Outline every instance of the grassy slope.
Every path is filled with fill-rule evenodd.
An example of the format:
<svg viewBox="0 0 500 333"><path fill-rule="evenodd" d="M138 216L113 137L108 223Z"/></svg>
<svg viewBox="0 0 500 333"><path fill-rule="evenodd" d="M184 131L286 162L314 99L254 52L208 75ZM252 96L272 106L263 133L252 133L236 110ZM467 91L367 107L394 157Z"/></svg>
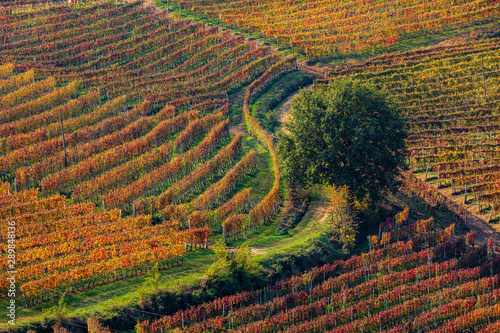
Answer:
<svg viewBox="0 0 500 333"><path fill-rule="evenodd" d="M314 79L311 75L300 71L294 71L284 74L278 79L273 80L265 90L256 98L252 102L250 109L252 116L258 120L266 131L270 133L276 133L279 129L280 124L277 111L280 110L281 106L284 101L283 98L291 95L303 88L313 83ZM268 116L272 114L272 118Z"/></svg>
<svg viewBox="0 0 500 333"><path fill-rule="evenodd" d="M86 318L92 315L113 311L138 304L140 297L138 291L152 274L148 274L112 283L94 288L88 291L66 296L65 301L68 312L65 317L71 317L75 316L81 319ZM163 289L168 289L177 287L181 282L186 285L192 284L202 277L206 269L212 264L214 258L212 250L202 250L196 252L190 253L185 256L185 263L183 266L160 272L160 283L159 287ZM17 309L17 316L16 323L17 327L40 321L44 318L44 311L49 308L58 304L56 299L28 309ZM8 304L3 300L0 304L2 308ZM5 323L1 323L0 327L6 327ZM21 300L18 300L16 304L21 304Z"/></svg>
<svg viewBox="0 0 500 333"><path fill-rule="evenodd" d="M308 211L302 220L298 223L296 227L292 229L287 233L283 234L277 231L278 221L265 227L260 237L250 238L242 243L252 248L259 260L266 261L274 256L278 254L282 254L293 249L306 247L321 235L329 230L329 222L322 209L323 204L331 191L331 188L327 188L322 186L315 186L312 190L311 204Z"/></svg>
<svg viewBox="0 0 500 333"><path fill-rule="evenodd" d="M137 292L146 282L148 277L152 277L152 273L97 287L91 290L67 296L65 300L69 311L67 317L76 316L81 319L94 314L102 314L115 311L119 308L137 306L140 297ZM213 262L214 258L212 250L199 250L185 255L185 262L184 266L160 272L161 280L160 289L166 289L175 288L181 282L185 285L191 285L198 281ZM244 153L253 149L257 152L258 169L247 180L239 185L237 190L252 186L251 201L258 201L266 195L272 185L272 181L266 181L273 175L269 168L270 158L268 153L253 138L249 137L244 140ZM16 325L20 326L42 320L44 310L56 305L58 301L50 301L29 309L18 309ZM0 301L0 307L7 306L7 300ZM22 298L18 298L17 303L19 307L22 303ZM0 327L8 327L2 320ZM210 241L221 236L215 234Z"/></svg>

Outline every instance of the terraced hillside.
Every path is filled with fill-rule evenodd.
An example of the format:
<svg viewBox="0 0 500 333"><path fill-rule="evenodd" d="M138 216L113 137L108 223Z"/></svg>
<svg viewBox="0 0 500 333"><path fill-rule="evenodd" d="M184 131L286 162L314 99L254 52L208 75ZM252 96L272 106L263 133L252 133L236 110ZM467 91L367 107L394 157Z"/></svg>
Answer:
<svg viewBox="0 0 500 333"><path fill-rule="evenodd" d="M16 280L24 307L32 306L65 293L77 292L122 279L147 273L152 270L152 265L158 264L157 269L165 269L182 264L182 256L187 250L186 244L205 246L211 229L205 228L194 228L182 231L167 225L152 225L151 216L143 215L127 218L122 218L120 210L116 209L96 213L94 203L83 203L72 205L66 205L64 196L56 195L41 199L37 190L29 190L13 193L8 183L1 183L0 188L0 214L2 230L7 230L10 225L15 228L17 256L15 261L16 271ZM2 300L7 298L10 288L8 277L8 261L1 261L1 280ZM2 237L1 250L7 254L7 233Z"/></svg>
<svg viewBox="0 0 500 333"><path fill-rule="evenodd" d="M500 277L498 267L499 258L492 240L486 245L474 247L474 232L460 237L454 237L454 225L442 230L433 229L434 219L420 220L415 224L409 224L405 221L408 211L397 214L394 225L385 225L381 237L374 235L370 237L371 250L343 261L336 261L332 263L276 283L265 288L218 299L153 321L147 321L140 324L139 332L162 332L172 330L183 332L231 331L238 332L444 332L494 332L500 319L498 285Z"/></svg>
<svg viewBox="0 0 500 333"><path fill-rule="evenodd" d="M242 153L242 136L229 136L227 91L248 83L284 57L270 54L269 48L257 47L242 38L186 20L174 21L164 13L153 13L139 1L115 7L103 2L88 5L82 9L75 9L70 5L58 5L40 11L37 16L21 11L15 15L4 15L4 20L9 23L3 35L5 46L0 53L0 57L15 64L2 65L1 160L2 177L14 183L17 190L39 187L44 195L59 193L69 194L75 202L93 201L104 207L118 207L131 212L157 213L173 205L193 202L187 212L217 208L233 196L232 189L254 166L254 152ZM248 206L248 190L228 204L236 212ZM233 211L226 209L221 221ZM53 24L44 23L57 17Z"/></svg>
<svg viewBox="0 0 500 333"><path fill-rule="evenodd" d="M1 212L2 229L13 219L21 232L17 235L22 258L18 264L21 283L17 285L20 301L29 306L60 296L64 292L75 293L102 284L150 272L157 261L161 269L171 267L173 261L180 263L182 254L194 245L205 245L210 231L221 234L224 239L241 237L258 229L276 213L280 197L279 167L272 140L248 112L248 102L252 95L280 73L296 69L296 59L246 41L243 37L189 20L177 20L139 0L115 5L107 0L87 3L42 5L38 7L15 6L0 8L1 33L0 68L0 178L4 181ZM245 107L236 111L245 122L249 133L257 137L256 143L247 132L231 129L229 94L251 83L245 99ZM265 179L272 190L252 197L250 188L241 187L256 167L274 169L274 179ZM262 145L271 157L271 166L257 163L257 159L266 161Z"/></svg>
<svg viewBox="0 0 500 333"><path fill-rule="evenodd" d="M74 321L62 323L104 332L91 306L110 311L109 321L134 318L134 322L118 323L115 328L131 329L137 318L164 316L139 310L146 303L142 288L160 275L170 281L172 271L180 272L174 281L198 281L213 261L212 250L192 251L220 238L235 245L250 236L255 244L286 252L301 238L326 235L332 228L328 215L322 216L323 197L312 203L307 219L289 224L292 229L298 224L304 233L282 232L263 226L277 216L284 192L274 137L263 129L277 126L275 106L299 85L284 81L301 76L283 73L303 68L296 56L277 52L261 40L278 44L313 61L379 54L407 40L495 23L500 9L499 1L355 1L213 1L209 0L157 1L157 8L149 1L0 1L0 229L16 224L17 270L16 292L21 320L43 327L42 313L65 294L72 298ZM452 226L440 231L431 219L409 224L406 211L381 227L379 235L369 237L369 252L316 269L258 290L233 295L137 325L138 332L188 331L289 332L329 331L340 332L439 332L494 331L499 328L497 244L475 245L475 232L457 237ZM434 207L446 206L465 220L468 216L458 199L488 218L495 218L500 206L498 151L499 39L489 38L379 56L368 61L343 67L330 64L329 79L348 77L372 83L388 91L404 115L410 135L408 162L415 174L406 173L403 191L417 193ZM8 304L7 261L0 263L0 306ZM8 232L0 235L2 253L8 252ZM121 296L120 310L129 311L123 317L112 303ZM203 259L203 265L186 262L185 258ZM189 302L200 303L201 296L189 295ZM113 290L122 282L127 294ZM317 77L323 70L308 69ZM66 332L59 324L53 331ZM288 207L291 213L302 207Z"/></svg>
<svg viewBox="0 0 500 333"><path fill-rule="evenodd" d="M433 179L432 183L438 188L450 188L446 194L454 198L463 194L462 200L454 200L468 205L472 211L484 214L486 220L494 217L500 207L498 203L500 198L498 185L499 169L498 158L499 130L498 126L500 55L499 40L494 38L477 41L464 42L449 46L440 46L377 57L366 63L331 72L329 76L333 79L341 77L347 77L373 83L381 89L386 89L400 108L406 122L409 135L407 142L409 151L408 159L411 169L415 172L423 172L422 177ZM421 189L433 204L446 204L433 188ZM408 176L408 183L419 183L418 179ZM457 208L459 213L464 218L465 212ZM452 202L446 203L455 207Z"/></svg>
<svg viewBox="0 0 500 333"><path fill-rule="evenodd" d="M333 1L328 0L316 1L282 1L266 0L257 2L249 0L234 1L192 0L180 1L184 7L193 11L200 17L209 19L229 27L256 34L267 40L272 40L287 46L311 59L330 59L350 54L360 55L377 53L393 46L399 40L410 40L451 30L498 20L500 2L491 0L471 1L466 0L453 2L445 1L359 1L355 0Z"/></svg>

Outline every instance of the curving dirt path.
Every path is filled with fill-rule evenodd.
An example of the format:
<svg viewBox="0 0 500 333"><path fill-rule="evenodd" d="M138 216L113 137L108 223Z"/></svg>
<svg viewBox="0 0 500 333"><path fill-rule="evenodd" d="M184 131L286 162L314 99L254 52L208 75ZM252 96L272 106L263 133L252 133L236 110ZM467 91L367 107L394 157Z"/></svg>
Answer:
<svg viewBox="0 0 500 333"><path fill-rule="evenodd" d="M291 108L291 104L293 100L300 92L300 90L298 90L287 97L279 108L277 112L279 122L282 123L288 119L290 115ZM311 84L303 88L308 90L312 89L313 84Z"/></svg>
<svg viewBox="0 0 500 333"><path fill-rule="evenodd" d="M325 72L323 71L319 68L315 66L307 65L305 61L300 63L299 64L299 70L310 74L315 76L316 78L325 79L326 77Z"/></svg>
<svg viewBox="0 0 500 333"><path fill-rule="evenodd" d="M293 244L309 238L320 230L324 231L328 229L331 223L330 221L330 217L325 207L325 194L322 192L320 200L311 203L310 207L301 220L291 231L292 236L290 237L279 239L273 239L271 237L269 242L258 246L250 246L253 256L259 256L264 255L271 251L275 253L285 251Z"/></svg>

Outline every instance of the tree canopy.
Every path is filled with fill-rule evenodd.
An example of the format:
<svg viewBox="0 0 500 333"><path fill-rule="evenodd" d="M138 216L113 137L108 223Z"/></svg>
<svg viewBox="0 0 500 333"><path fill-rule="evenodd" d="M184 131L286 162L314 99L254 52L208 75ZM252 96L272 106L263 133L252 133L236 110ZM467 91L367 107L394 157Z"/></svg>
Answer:
<svg viewBox="0 0 500 333"><path fill-rule="evenodd" d="M303 90L298 97L293 100L290 118L284 124L283 130L278 134L279 141L277 147L281 158L285 178L298 186L309 186L313 184L324 184L348 187L350 192L359 200L368 196L371 201L377 201L382 192L396 185L400 168L405 166L405 141L406 135L403 122L396 107L389 101L386 94L372 85L350 80L336 80L330 82L326 88L318 87L312 90Z"/></svg>

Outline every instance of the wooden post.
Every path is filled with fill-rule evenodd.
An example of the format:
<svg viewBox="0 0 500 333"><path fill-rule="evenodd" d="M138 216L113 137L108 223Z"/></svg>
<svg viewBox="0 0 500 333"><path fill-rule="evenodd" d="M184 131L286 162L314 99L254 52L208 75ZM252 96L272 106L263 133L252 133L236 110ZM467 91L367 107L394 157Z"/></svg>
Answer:
<svg viewBox="0 0 500 333"><path fill-rule="evenodd" d="M465 204L467 204L467 182L465 185L464 203Z"/></svg>
<svg viewBox="0 0 500 333"><path fill-rule="evenodd" d="M64 157L64 165L66 169L68 166L67 157L67 153L65 143L65 139L63 123L62 114L61 108L59 108L60 118L61 128L63 141Z"/></svg>
<svg viewBox="0 0 500 333"><path fill-rule="evenodd" d="M484 103L487 103L486 90L485 80L484 71L484 66L483 55L481 55L482 71L483 88L484 90Z"/></svg>

